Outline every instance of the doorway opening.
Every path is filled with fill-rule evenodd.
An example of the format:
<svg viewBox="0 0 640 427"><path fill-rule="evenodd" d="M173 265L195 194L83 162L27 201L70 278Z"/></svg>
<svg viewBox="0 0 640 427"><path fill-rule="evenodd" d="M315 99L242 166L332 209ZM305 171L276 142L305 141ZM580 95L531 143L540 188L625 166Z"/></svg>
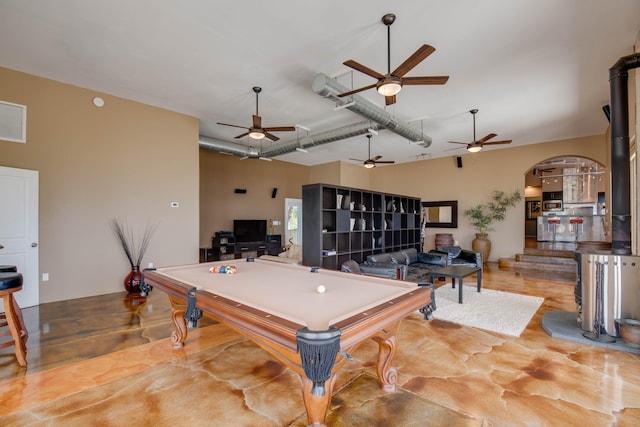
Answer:
<svg viewBox="0 0 640 427"><path fill-rule="evenodd" d="M302 224L303 219L302 216L302 199L285 198L284 216L285 220L284 229L284 240L283 244L286 246L291 244L302 245L302 233L303 229Z"/></svg>
<svg viewBox="0 0 640 427"><path fill-rule="evenodd" d="M525 174L525 246L541 249L552 249L575 250L580 241L608 241L609 231L606 215L609 197L607 176L603 164L585 157L568 155L555 157L534 164Z"/></svg>

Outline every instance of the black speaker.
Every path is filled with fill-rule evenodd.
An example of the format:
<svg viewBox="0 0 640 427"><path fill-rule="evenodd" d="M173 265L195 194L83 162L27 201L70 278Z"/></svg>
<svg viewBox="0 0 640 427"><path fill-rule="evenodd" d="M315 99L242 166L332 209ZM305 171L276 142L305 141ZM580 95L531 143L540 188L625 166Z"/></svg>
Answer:
<svg viewBox="0 0 640 427"><path fill-rule="evenodd" d="M276 198L277 190L277 188L273 188L271 195L272 198Z"/></svg>
<svg viewBox="0 0 640 427"><path fill-rule="evenodd" d="M247 190L246 189L236 188L234 192L237 194L246 194L247 192Z"/></svg>
<svg viewBox="0 0 640 427"><path fill-rule="evenodd" d="M462 166L462 160L461 156L457 156L456 159L456 163L458 168L462 168L463 164Z"/></svg>
<svg viewBox="0 0 640 427"><path fill-rule="evenodd" d="M602 107L602 108L607 119L610 123L610 106L608 105L606 105Z"/></svg>

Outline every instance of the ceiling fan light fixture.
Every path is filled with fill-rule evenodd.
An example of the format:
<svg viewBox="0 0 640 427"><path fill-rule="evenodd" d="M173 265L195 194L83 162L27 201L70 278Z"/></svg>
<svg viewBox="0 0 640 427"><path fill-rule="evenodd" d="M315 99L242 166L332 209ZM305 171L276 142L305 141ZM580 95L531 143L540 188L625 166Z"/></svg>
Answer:
<svg viewBox="0 0 640 427"><path fill-rule="evenodd" d="M467 146L467 151L473 153L475 153L481 151L482 147L483 146L477 145L472 145L468 147Z"/></svg>
<svg viewBox="0 0 640 427"><path fill-rule="evenodd" d="M377 85L377 89L378 93L386 97L393 96L400 92L402 88L402 86L398 80L398 79L388 78L390 79L384 79L381 84Z"/></svg>
<svg viewBox="0 0 640 427"><path fill-rule="evenodd" d="M370 163L366 163L365 162L364 167L369 169L371 168L374 168L375 166L375 164L368 162Z"/></svg>
<svg viewBox="0 0 640 427"><path fill-rule="evenodd" d="M264 138L265 136L264 132L258 129L250 129L249 134L249 136L253 139L259 140Z"/></svg>

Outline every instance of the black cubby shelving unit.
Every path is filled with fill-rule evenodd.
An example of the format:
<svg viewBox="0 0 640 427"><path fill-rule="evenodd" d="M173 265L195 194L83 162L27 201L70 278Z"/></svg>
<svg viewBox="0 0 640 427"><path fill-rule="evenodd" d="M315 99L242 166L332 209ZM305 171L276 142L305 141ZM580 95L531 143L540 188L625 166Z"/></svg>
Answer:
<svg viewBox="0 0 640 427"><path fill-rule="evenodd" d="M390 252L402 249L413 248L420 250L420 198L325 184L312 184L303 186L303 264L309 266L318 266L328 269L339 269L343 262L352 259L359 263L365 261L369 254Z"/></svg>

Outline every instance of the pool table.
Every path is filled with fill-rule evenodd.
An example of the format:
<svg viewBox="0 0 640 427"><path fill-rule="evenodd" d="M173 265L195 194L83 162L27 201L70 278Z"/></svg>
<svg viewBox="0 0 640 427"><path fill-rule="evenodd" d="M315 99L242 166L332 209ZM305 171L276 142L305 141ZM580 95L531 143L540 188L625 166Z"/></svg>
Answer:
<svg viewBox="0 0 640 427"><path fill-rule="evenodd" d="M414 283L281 263L257 259L233 261L237 271L234 275L209 272L213 267L229 265L229 261L196 264L163 268L145 272L144 280L147 284L168 294L172 309L172 320L176 329L172 334L173 347L183 347L187 334L187 323L185 317L195 321L200 311L224 323L252 341L298 374L302 387L302 394L310 426L324 425L327 409L330 401L336 373L349 359L351 354L364 340L371 338L379 344L377 373L383 389L388 392L395 392L396 372L391 363L397 349L396 337L402 318L419 309L426 318L430 315L432 299L432 287L422 287ZM327 289L324 293L317 292L320 284Z"/></svg>

